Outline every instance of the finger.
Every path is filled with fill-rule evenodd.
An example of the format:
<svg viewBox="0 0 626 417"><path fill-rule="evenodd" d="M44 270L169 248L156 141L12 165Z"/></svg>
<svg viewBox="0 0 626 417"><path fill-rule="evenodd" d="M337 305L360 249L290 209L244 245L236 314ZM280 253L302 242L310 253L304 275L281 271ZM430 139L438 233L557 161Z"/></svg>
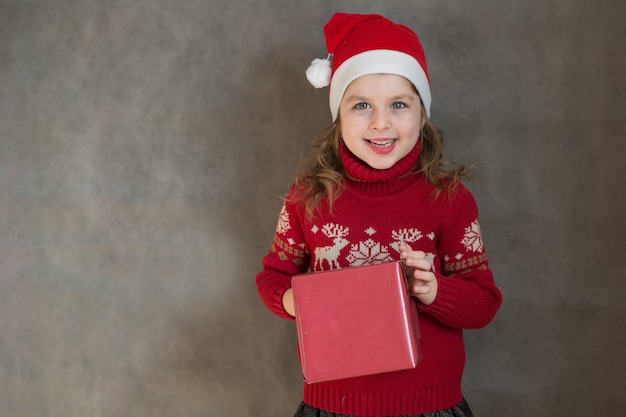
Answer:
<svg viewBox="0 0 626 417"><path fill-rule="evenodd" d="M420 281L424 283L424 285L427 285L435 280L435 275L431 272L420 270L415 270L413 274L416 281Z"/></svg>
<svg viewBox="0 0 626 417"><path fill-rule="evenodd" d="M411 257L406 258L406 264L418 269L426 271L431 269L432 267L431 263L427 260L425 258L417 257L409 256Z"/></svg>
<svg viewBox="0 0 626 417"><path fill-rule="evenodd" d="M417 281L415 281L412 286L412 290L414 294L418 295L423 294L429 294L432 290L430 286L423 282Z"/></svg>
<svg viewBox="0 0 626 417"><path fill-rule="evenodd" d="M414 250L409 250L408 253L409 257L416 259L426 259L426 254L422 251L418 250L412 251Z"/></svg>
<svg viewBox="0 0 626 417"><path fill-rule="evenodd" d="M410 246L406 244L400 244L398 249L400 253L402 259L406 259L408 258L410 253L412 250Z"/></svg>

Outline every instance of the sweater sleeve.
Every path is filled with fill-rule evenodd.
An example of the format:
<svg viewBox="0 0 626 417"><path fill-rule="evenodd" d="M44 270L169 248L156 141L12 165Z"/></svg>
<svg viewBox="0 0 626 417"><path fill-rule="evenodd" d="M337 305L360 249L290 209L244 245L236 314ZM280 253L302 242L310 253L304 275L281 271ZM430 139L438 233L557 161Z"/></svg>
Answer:
<svg viewBox="0 0 626 417"><path fill-rule="evenodd" d="M459 186L458 193L454 198L437 247L442 260L443 270L436 273L438 284L438 292L435 301L428 306L420 305L420 310L432 316L443 324L456 329L477 329L485 326L493 319L501 304L502 296L495 284L493 275L488 263L478 219L478 209L473 195L464 186Z"/></svg>
<svg viewBox="0 0 626 417"><path fill-rule="evenodd" d="M283 294L291 287L291 276L308 271L309 265L309 255L305 248L305 241L298 211L294 204L287 203L283 204L270 250L262 261L262 271L257 274L256 279L257 288L261 299L271 312L282 318L294 320L285 310L282 303Z"/></svg>

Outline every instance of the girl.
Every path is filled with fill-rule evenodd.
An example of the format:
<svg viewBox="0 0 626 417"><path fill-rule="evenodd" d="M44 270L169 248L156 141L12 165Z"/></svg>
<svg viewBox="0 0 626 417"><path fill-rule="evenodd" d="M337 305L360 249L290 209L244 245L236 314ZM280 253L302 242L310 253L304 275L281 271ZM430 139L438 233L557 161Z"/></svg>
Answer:
<svg viewBox="0 0 626 417"><path fill-rule="evenodd" d="M295 319L290 277L303 272L372 264L401 259L410 271L408 278L411 295L417 298L420 318L422 360L415 369L313 384L304 384L303 401L295 417L372 416L472 416L460 390L465 359L462 329L481 328L490 322L501 305L501 293L495 285L483 245L475 199L459 180L464 176L463 166L442 162L442 133L429 122L431 99L426 61L422 47L414 32L381 16L336 13L324 27L329 59L314 60L306 75L315 87L330 85L329 101L333 124L326 135L316 141L312 155L301 164L281 211L271 249L263 260L263 269L256 278L259 294L269 309L281 318Z"/></svg>

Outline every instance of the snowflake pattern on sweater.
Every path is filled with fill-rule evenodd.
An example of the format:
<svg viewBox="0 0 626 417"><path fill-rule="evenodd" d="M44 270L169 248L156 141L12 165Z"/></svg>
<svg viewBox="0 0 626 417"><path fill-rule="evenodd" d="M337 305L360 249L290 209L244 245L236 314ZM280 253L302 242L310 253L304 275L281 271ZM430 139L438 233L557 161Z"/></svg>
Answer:
<svg viewBox="0 0 626 417"><path fill-rule="evenodd" d="M377 232L375 228L370 226L363 232L371 238L354 243L349 240L350 228L343 225L332 223L327 223L321 226L315 224L310 228L313 234L321 233L328 238L330 244L315 248L314 253L313 271L331 270L341 268L339 259L344 248L349 246L349 250L342 258L347 262L341 264L349 266L361 266L393 261L399 258L399 245L406 244L413 247L415 243L424 238L432 241L436 238L434 232L425 233L415 228L406 228L390 231L391 244L386 245L374 238ZM462 253L458 253L453 256L444 255L444 270L451 273L455 271L463 270L469 267L483 265L487 260L486 255L482 253L484 248L482 235L478 221L474 219L468 226L464 228L465 232L460 242L465 248L468 253L479 252L479 256L468 256ZM274 244L271 249L283 260L290 260L297 265L302 265L307 254L304 249L306 246L304 242L297 242L292 238L286 236L291 227L289 220L289 214L284 204L279 215ZM433 272L437 271L435 261L437 254L432 252L425 252L426 258L433 266ZM390 249L396 251L391 254Z"/></svg>

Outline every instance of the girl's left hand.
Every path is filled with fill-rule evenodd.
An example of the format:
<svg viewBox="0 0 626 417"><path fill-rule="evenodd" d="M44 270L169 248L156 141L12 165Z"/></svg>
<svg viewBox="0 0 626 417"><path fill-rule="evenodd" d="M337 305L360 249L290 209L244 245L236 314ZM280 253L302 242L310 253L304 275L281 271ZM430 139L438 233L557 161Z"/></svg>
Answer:
<svg viewBox="0 0 626 417"><path fill-rule="evenodd" d="M402 243L399 247L400 255L403 263L406 267L408 278L409 291L411 295L416 297L419 301L426 305L430 305L436 298L438 289L438 283L435 275L432 271L432 265L426 258L425 253L421 251L413 251L410 246Z"/></svg>

